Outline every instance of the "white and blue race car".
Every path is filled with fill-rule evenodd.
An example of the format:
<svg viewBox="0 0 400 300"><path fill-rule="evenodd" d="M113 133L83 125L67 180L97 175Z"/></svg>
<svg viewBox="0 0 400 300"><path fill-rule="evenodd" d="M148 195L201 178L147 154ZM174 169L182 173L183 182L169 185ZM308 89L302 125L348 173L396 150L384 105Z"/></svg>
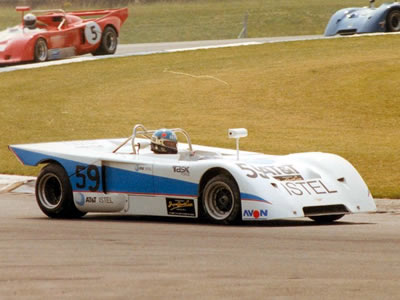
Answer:
<svg viewBox="0 0 400 300"><path fill-rule="evenodd" d="M376 206L367 186L357 171L348 161L337 155L317 152L277 156L239 150L239 138L247 136L247 129L230 129L228 136L236 139L237 150L192 145L189 135L181 129L148 130L140 124L134 127L132 136L126 139L109 139L14 145L8 146L23 164L31 166L45 164L36 180L36 197L39 207L47 216L57 218L78 218L89 212L116 213L128 215L164 216L192 218L205 217L213 223L227 224L242 220L263 220L308 217L318 222L333 222L346 214L376 211ZM176 134L186 138L186 143L177 143Z"/></svg>

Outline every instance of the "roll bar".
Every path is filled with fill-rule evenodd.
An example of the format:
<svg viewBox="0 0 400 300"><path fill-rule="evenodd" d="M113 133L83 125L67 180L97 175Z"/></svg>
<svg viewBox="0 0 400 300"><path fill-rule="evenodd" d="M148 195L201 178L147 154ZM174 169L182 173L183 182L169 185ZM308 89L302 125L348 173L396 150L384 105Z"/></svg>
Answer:
<svg viewBox="0 0 400 300"><path fill-rule="evenodd" d="M138 154L136 153L135 142L135 138L139 135L150 140L153 133L157 131L158 130L148 130L141 124L136 124L133 129L133 134L129 137L115 149L111 153L116 153L119 149L125 145L130 141L132 141L132 146L133 154ZM180 133L185 136L188 146L189 144L189 149L192 154L193 150L190 137L188 133L184 130L180 128L174 128L172 129L168 129L176 133Z"/></svg>

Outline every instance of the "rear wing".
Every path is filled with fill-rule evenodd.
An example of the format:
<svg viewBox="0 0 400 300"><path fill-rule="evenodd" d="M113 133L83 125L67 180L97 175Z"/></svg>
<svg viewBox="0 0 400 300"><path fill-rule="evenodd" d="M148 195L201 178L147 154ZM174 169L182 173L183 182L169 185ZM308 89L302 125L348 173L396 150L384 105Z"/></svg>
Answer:
<svg viewBox="0 0 400 300"><path fill-rule="evenodd" d="M96 10L78 11L65 12L64 10L60 9L37 10L32 11L32 13L61 13L65 15L67 13L78 17L93 16L101 16L105 17L110 15L117 16L120 20L121 18L122 23L125 21L128 16L128 8L119 8L117 9L100 9ZM23 21L24 13L32 10L29 6L17 6L15 11L23 13L22 14L22 23L23 25Z"/></svg>
<svg viewBox="0 0 400 300"><path fill-rule="evenodd" d="M30 10L32 9L28 6L17 6L16 9L17 12L21 12L23 16L25 12L31 11L31 13L56 13L56 12L65 14L65 11L61 9L55 9L37 10Z"/></svg>
<svg viewBox="0 0 400 300"><path fill-rule="evenodd" d="M116 16L121 19L122 23L128 16L128 8L121 8L117 9L100 9L96 10L80 11L72 11L67 13L69 14L80 17L97 16L101 16L105 17L111 15Z"/></svg>

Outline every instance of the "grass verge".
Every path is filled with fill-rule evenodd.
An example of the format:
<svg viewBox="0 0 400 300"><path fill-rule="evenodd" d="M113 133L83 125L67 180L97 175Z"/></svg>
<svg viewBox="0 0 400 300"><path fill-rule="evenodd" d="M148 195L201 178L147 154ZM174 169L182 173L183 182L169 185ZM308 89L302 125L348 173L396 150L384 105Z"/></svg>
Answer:
<svg viewBox="0 0 400 300"><path fill-rule="evenodd" d="M103 138L128 136L134 123L142 123L149 128L168 127L183 127L190 133L194 143L234 148L232 141L227 139L227 127L248 127L250 135L241 144L243 149L279 154L308 151L319 151L337 153L352 162L367 182L374 196L400 198L400 159L398 153L400 146L400 124L399 85L400 75L396 62L399 58L400 37L386 36L284 43L123 58L58 66L0 74L0 127L2 131L0 139L0 173L35 175L38 170L22 167L7 149L8 144L63 140Z"/></svg>

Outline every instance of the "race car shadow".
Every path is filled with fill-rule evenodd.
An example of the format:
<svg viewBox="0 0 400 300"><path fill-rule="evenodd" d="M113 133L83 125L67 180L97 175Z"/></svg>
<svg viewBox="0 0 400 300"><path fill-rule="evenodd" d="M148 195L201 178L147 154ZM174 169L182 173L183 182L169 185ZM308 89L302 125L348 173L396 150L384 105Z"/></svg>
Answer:
<svg viewBox="0 0 400 300"><path fill-rule="evenodd" d="M76 221L117 222L127 222L150 223L181 224L197 224L201 226L223 226L254 227L295 227L304 226L302 227L311 226L335 226L358 225L368 225L373 224L370 222L350 222L343 220L327 223L319 223L307 218L274 220L256 221L240 221L234 224L227 225L215 224L203 219L169 217L147 216L132 216L120 215L98 214L89 214L84 217Z"/></svg>
<svg viewBox="0 0 400 300"><path fill-rule="evenodd" d="M304 226L302 227L309 226L333 226L356 225L369 225L372 223L364 222L353 222L339 221L323 223L319 223L312 220L308 220L304 218L305 219L288 220L286 219L280 220L260 221L256 221L244 222L240 225L245 226L254 226L258 227L262 226L267 227L295 227Z"/></svg>

